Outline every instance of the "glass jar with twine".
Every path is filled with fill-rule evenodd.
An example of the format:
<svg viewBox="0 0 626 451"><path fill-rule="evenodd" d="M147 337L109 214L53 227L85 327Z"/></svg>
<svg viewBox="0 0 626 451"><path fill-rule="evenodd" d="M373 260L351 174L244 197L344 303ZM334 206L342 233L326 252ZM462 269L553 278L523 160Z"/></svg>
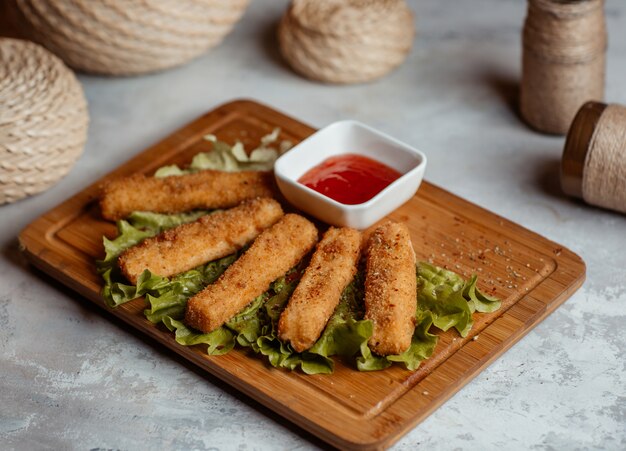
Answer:
<svg viewBox="0 0 626 451"><path fill-rule="evenodd" d="M524 120L531 126L540 131L553 134L565 134L577 111L584 102L592 100L602 101L604 97L605 69L605 57L607 42L604 13L604 0L528 0L528 11L523 31L523 49L520 109Z"/></svg>
<svg viewBox="0 0 626 451"><path fill-rule="evenodd" d="M561 182L563 190L570 195L584 199L587 203L621 212L626 214L626 107L615 104L608 105L598 102L588 102L582 106L575 117L568 133L561 163Z"/></svg>

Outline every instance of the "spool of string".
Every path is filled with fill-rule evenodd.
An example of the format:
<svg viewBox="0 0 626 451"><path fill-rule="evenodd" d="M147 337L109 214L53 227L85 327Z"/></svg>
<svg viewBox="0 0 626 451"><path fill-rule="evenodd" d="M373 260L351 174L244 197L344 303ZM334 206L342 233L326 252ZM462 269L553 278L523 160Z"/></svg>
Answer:
<svg viewBox="0 0 626 451"><path fill-rule="evenodd" d="M626 213L626 107L615 104L606 105L598 102L587 102L578 112L569 131L562 160L562 185L565 192L571 195L581 197L590 204Z"/></svg>
<svg viewBox="0 0 626 451"><path fill-rule="evenodd" d="M329 83L356 83L369 81L383 76L401 64L406 58L411 48L415 32L412 13L404 0L293 0L281 21L278 32L281 54L295 71L309 78Z"/></svg>
<svg viewBox="0 0 626 451"><path fill-rule="evenodd" d="M523 32L523 52L520 106L522 117L534 128L545 133L560 134L566 133L577 111L584 102L591 100L601 101L604 96L605 70L605 56L607 40L604 16L604 0L528 0L528 11Z"/></svg>

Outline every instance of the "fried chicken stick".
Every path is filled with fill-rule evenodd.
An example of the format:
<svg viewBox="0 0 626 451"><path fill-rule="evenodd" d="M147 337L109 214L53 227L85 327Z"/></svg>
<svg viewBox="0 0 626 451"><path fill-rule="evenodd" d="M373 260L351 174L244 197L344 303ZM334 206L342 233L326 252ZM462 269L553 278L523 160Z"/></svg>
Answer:
<svg viewBox="0 0 626 451"><path fill-rule="evenodd" d="M110 181L104 185L100 202L102 215L105 219L114 220L124 218L134 211L150 211L160 213L175 213L198 209L231 208L244 200L259 197L272 197L274 193L272 175L268 172L249 171L229 172L206 170L195 173L161 178L149 177L139 174Z"/></svg>
<svg viewBox="0 0 626 451"><path fill-rule="evenodd" d="M365 297L365 319L372 320L374 327L373 334L369 341L370 348L379 355L399 354L405 351L410 345L415 326L415 319L417 302L415 256L406 224L387 222L375 230L369 238L366 262Z"/></svg>
<svg viewBox="0 0 626 451"><path fill-rule="evenodd" d="M330 317L338 304L342 293L345 288L352 280L357 270L357 265L360 252L361 234L356 230L348 228L330 228L319 243L303 276L289 301L288 305L281 315L278 327L278 333L281 340L290 342L293 347L298 353L308 349L317 341Z"/></svg>
<svg viewBox="0 0 626 451"><path fill-rule="evenodd" d="M297 264L316 244L318 232L315 226L304 217L294 214L287 214L282 219L259 235L247 251L224 272L216 282L208 286L202 291L189 299L185 316L186 324L207 333L217 329L239 312L255 298L267 290L271 283Z"/></svg>
<svg viewBox="0 0 626 451"><path fill-rule="evenodd" d="M193 222L184 224L148 239L122 253L118 261L121 270L125 277L134 284L145 269L155 274L166 277L181 273L205 263L232 254L254 239L265 229L270 227L284 215L279 203L269 198L259 198L247 201L234 208L204 216Z"/></svg>

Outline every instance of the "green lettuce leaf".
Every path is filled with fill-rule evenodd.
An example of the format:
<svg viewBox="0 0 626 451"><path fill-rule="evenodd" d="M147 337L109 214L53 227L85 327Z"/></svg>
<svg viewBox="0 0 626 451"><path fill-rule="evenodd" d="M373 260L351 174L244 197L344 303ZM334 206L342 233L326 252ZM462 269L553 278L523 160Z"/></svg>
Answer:
<svg viewBox="0 0 626 451"><path fill-rule="evenodd" d="M430 312L433 318L433 324L441 330L446 331L452 327L456 328L460 335L465 337L473 325L472 313L471 309L463 295L465 284L464 279L453 272L421 261L417 266L418 294L418 315Z"/></svg>
<svg viewBox="0 0 626 451"><path fill-rule="evenodd" d="M119 255L126 249L131 247L137 244L146 238L156 235L150 230L144 230L134 227L131 223L123 220L117 222L118 235L113 241L103 236L103 242L105 253L105 259L98 263L102 266L108 263L108 267L112 266L111 262L114 262Z"/></svg>
<svg viewBox="0 0 626 451"><path fill-rule="evenodd" d="M162 214L150 212L134 212L126 219L133 227L150 232L152 236L160 233L168 229L173 228L185 223L192 222L211 212L199 210L190 212L175 214ZM211 213L216 211L218 210L213 210Z"/></svg>
<svg viewBox="0 0 626 451"><path fill-rule="evenodd" d="M242 311L226 323L226 327L237 334L236 339L239 344L244 347L250 347L256 351L255 347L258 339L262 334L264 323L263 319L259 315L259 311L270 295L266 292L256 298Z"/></svg>
<svg viewBox="0 0 626 451"><path fill-rule="evenodd" d="M469 333L473 324L472 313L476 311L483 312L492 312L500 308L500 301L496 298L485 295L476 287L477 279L476 275L466 281L462 277L451 271L433 265L426 262L419 262L417 266L418 304L416 314L416 326L410 347L401 355L379 356L374 355L367 345L361 347L361 354L357 359L357 368L362 371L370 371L379 370L389 367L393 362L402 363L410 371L417 369L422 361L430 357L436 348L438 337L428 331L433 326L445 331L453 327L464 337Z"/></svg>
<svg viewBox="0 0 626 451"><path fill-rule="evenodd" d="M330 358L310 352L296 353L288 343L281 342L277 336L277 327L280 316L296 286L305 267L301 262L297 267L288 272L286 276L280 278L271 285L270 290L257 298L243 311L230 321L225 326L238 333L237 341L241 346L250 348L254 352L266 356L271 366L293 370L300 368L305 374L332 374L334 362Z"/></svg>
<svg viewBox="0 0 626 451"><path fill-rule="evenodd" d="M308 351L325 357L336 355L350 357L361 351L362 346L367 346L367 342L373 333L373 325L371 321L363 319L363 277L358 273L354 280L344 290L338 305L317 342Z"/></svg>
<svg viewBox="0 0 626 451"><path fill-rule="evenodd" d="M498 310L501 306L501 302L497 297L489 296L479 290L476 285L478 279L476 275L473 275L465 284L463 295L468 302L468 304L472 312L476 311L482 313L490 313Z"/></svg>
<svg viewBox="0 0 626 451"><path fill-rule="evenodd" d="M162 178L172 176L177 176L187 174L195 171L181 169L178 165L168 165L160 168L154 173L154 177L158 178Z"/></svg>
<svg viewBox="0 0 626 451"><path fill-rule="evenodd" d="M202 170L216 170L229 172L244 171L269 171L273 169L274 163L280 155L291 147L291 143L285 140L279 141L280 128L276 128L269 134L261 138L261 144L249 154L245 151L243 144L238 141L232 146L219 140L213 135L206 135L204 139L211 142L213 146L211 151L196 154L188 168L182 169L176 165L165 166L156 171L155 177L163 177L181 175L196 172Z"/></svg>
<svg viewBox="0 0 626 451"><path fill-rule="evenodd" d="M378 356L374 355L369 348L365 346L361 348L361 355L357 359L357 368L361 371L372 371L381 370L391 366L393 362L402 363L408 370L413 371L417 369L423 360L428 359L434 351L439 338L435 335L430 333L429 330L433 323L433 319L431 313L425 313L422 317L417 319L416 327L412 339L411 344L407 350L400 355Z"/></svg>
<svg viewBox="0 0 626 451"><path fill-rule="evenodd" d="M212 355L222 355L231 351L235 345L234 335L227 329L223 327L217 329L209 333L199 333L187 327L183 322L175 320L168 316L163 318L163 323L170 331L175 332L175 339L179 344L187 346L202 344L207 344L207 354Z"/></svg>
<svg viewBox="0 0 626 451"><path fill-rule="evenodd" d="M162 321L164 317L168 316L180 320L183 316L187 301L192 296L201 291L203 288L212 283L236 260L238 254L233 254L180 274L170 279L164 278L160 278L166 282L162 288L160 285L158 290L151 290L147 292L146 297L149 307L144 312L148 320L156 324ZM153 276L151 277L157 278L160 276Z"/></svg>
<svg viewBox="0 0 626 451"><path fill-rule="evenodd" d="M169 283L168 279L153 275L147 270L142 273L139 278L136 285L131 285L121 282L113 281L114 273L113 269L109 269L102 274L105 281L105 285L103 289L102 294L106 302L109 307L116 307L129 301L145 295L152 292L158 292L168 287Z"/></svg>
<svg viewBox="0 0 626 451"><path fill-rule="evenodd" d="M438 340L437 336L429 332L430 328L433 323L433 319L431 313L426 313L420 318L418 317L415 330L410 347L403 353L399 355L395 355L387 356L387 360L391 362L396 362L403 363L407 369L412 371L418 368L421 362L427 359L433 354Z"/></svg>
<svg viewBox="0 0 626 451"><path fill-rule="evenodd" d="M332 359L313 353L308 352L298 353L293 350L290 345L282 342L272 334L262 336L257 340L258 352L267 357L270 364L275 367L293 370L300 368L305 374L332 374L334 367L334 362Z"/></svg>

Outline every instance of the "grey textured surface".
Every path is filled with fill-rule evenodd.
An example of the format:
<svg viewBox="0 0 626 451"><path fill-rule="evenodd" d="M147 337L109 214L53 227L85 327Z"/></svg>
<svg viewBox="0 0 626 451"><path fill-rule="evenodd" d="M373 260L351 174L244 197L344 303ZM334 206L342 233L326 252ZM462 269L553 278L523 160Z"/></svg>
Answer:
<svg viewBox="0 0 626 451"><path fill-rule="evenodd" d="M522 0L423 0L413 2L419 31L410 59L390 76L370 85L339 87L316 84L294 75L279 59L272 33L285 1L254 1L244 18L223 45L185 67L139 78L113 79L81 76L89 102L92 121L87 149L70 175L48 192L0 209L0 448L113 449L195 448L233 450L314 449L323 445L219 381L197 373L174 356L137 337L68 290L24 264L17 249L16 236L24 226L51 207L190 120L221 103L238 97L254 97L318 127L345 117L360 120L421 148L429 157L427 179L573 249L588 263L588 280L579 292L437 411L398 442L395 450L427 449L626 449L626 217L564 198L558 187L558 163L564 139L536 134L522 124L514 111L520 64L520 30L526 7ZM621 0L606 1L610 35L607 92L608 100L626 104L626 3Z"/></svg>

